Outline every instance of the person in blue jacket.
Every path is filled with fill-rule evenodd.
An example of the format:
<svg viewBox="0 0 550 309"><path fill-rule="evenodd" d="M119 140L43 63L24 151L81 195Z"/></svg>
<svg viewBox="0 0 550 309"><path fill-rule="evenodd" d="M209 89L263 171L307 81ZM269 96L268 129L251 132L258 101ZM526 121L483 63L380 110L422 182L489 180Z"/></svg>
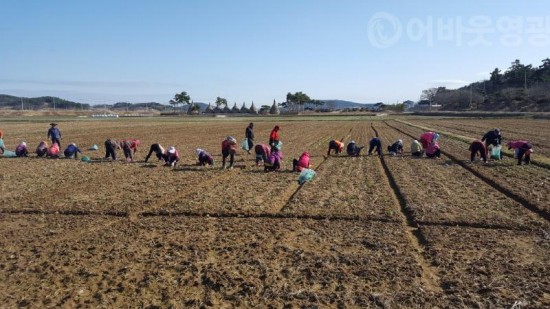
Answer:
<svg viewBox="0 0 550 309"><path fill-rule="evenodd" d="M56 123L50 123L50 127L47 133L47 138L51 138L52 144L57 143L60 148L61 148L61 144L60 142L62 138L61 133Z"/></svg>
<svg viewBox="0 0 550 309"><path fill-rule="evenodd" d="M82 153L75 143L70 143L64 151L64 156L69 159L78 158L78 153Z"/></svg>

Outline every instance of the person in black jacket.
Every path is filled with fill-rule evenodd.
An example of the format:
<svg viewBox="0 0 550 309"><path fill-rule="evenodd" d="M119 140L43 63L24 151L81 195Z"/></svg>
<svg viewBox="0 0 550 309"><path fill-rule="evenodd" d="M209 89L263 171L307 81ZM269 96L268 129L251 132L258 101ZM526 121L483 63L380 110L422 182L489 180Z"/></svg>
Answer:
<svg viewBox="0 0 550 309"><path fill-rule="evenodd" d="M382 155L382 149L381 151L382 146L381 139L378 137L374 137L369 141L369 145L368 154L370 156L374 150L380 158Z"/></svg>
<svg viewBox="0 0 550 309"><path fill-rule="evenodd" d="M253 148L254 144L254 135L253 128L254 124L253 123L249 123L248 127L246 129L245 134L245 138L247 138L248 144L248 154L250 154L250 152Z"/></svg>
<svg viewBox="0 0 550 309"><path fill-rule="evenodd" d="M484 135L480 141L485 142L485 146L487 153L490 145L494 146L501 145L502 140L500 128L495 128Z"/></svg>
<svg viewBox="0 0 550 309"><path fill-rule="evenodd" d="M346 151L349 156L353 156L355 157L359 156L361 151L364 147L365 146L358 146L355 141L351 141L347 146Z"/></svg>
<svg viewBox="0 0 550 309"><path fill-rule="evenodd" d="M399 139L387 148L390 155L394 156L398 154L403 154L403 141L400 139Z"/></svg>

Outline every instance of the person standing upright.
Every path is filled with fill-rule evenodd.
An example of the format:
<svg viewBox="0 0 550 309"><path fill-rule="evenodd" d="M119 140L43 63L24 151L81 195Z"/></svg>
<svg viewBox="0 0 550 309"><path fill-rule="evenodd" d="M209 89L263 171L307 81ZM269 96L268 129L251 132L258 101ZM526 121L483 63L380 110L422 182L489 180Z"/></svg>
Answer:
<svg viewBox="0 0 550 309"><path fill-rule="evenodd" d="M245 138L247 138L248 146L248 154L252 153L250 151L253 149L254 145L254 133L253 128L254 124L251 122L246 129L245 134Z"/></svg>
<svg viewBox="0 0 550 309"><path fill-rule="evenodd" d="M279 133L280 127L277 125L276 125L271 132L269 138L269 144L272 148L276 146L278 144L279 140Z"/></svg>
<svg viewBox="0 0 550 309"><path fill-rule="evenodd" d="M47 133L47 138L51 138L52 144L57 143L59 147L61 147L61 143L60 142L62 138L61 135L61 133L58 127L57 128L57 123L52 123L54 122L50 123L50 127Z"/></svg>

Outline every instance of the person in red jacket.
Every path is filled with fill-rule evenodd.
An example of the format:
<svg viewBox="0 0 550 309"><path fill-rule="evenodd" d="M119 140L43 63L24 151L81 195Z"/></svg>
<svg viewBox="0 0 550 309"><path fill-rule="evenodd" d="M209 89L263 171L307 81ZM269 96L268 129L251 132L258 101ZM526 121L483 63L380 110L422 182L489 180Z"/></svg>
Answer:
<svg viewBox="0 0 550 309"><path fill-rule="evenodd" d="M228 156L230 159L229 165L229 169L233 168L234 161L234 157L236 152L236 146L237 142L235 138L231 136L228 136L222 143L222 169L226 169L226 160Z"/></svg>
<svg viewBox="0 0 550 309"><path fill-rule="evenodd" d="M483 162L487 163L487 153L486 148L483 142L479 140L474 140L471 144L469 148L469 149L471 153L471 157L470 155L471 162L474 162L475 157L478 152L480 156L483 161Z"/></svg>
<svg viewBox="0 0 550 309"><path fill-rule="evenodd" d="M310 166L310 156L308 152L307 151L302 153L298 160L296 159L293 160L293 172L300 172L303 170L301 169L309 168Z"/></svg>
<svg viewBox="0 0 550 309"><path fill-rule="evenodd" d="M163 156L165 160L166 164L165 163L166 166L175 167L177 163L178 161L179 163L179 153L174 146L170 146L167 150L165 156Z"/></svg>
<svg viewBox="0 0 550 309"><path fill-rule="evenodd" d="M137 152L137 148L140 144L140 140L131 138L121 141L121 145L120 145L123 150L125 157L128 162L134 162L133 158L136 152Z"/></svg>
<svg viewBox="0 0 550 309"><path fill-rule="evenodd" d="M269 144L271 147L275 147L279 141L279 132L280 128L277 124L273 129L270 134L269 140Z"/></svg>

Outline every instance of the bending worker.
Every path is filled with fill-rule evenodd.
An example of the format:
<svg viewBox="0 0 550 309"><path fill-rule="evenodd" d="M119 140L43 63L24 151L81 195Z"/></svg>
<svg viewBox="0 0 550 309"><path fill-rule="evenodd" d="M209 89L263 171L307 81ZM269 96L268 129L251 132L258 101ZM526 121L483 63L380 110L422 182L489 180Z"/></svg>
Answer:
<svg viewBox="0 0 550 309"><path fill-rule="evenodd" d="M37 147L35 151L38 157L44 157L47 155L48 145L46 141L41 141Z"/></svg>
<svg viewBox="0 0 550 309"><path fill-rule="evenodd" d="M174 146L170 146L167 151L166 154L165 159L166 157L166 166L175 167L176 165L179 161L179 153Z"/></svg>
<svg viewBox="0 0 550 309"><path fill-rule="evenodd" d="M228 169L232 169L233 167L234 162L234 158L236 151L236 146L237 142L235 138L231 136L228 136L222 143L222 169L226 169L226 160L228 156L230 160Z"/></svg>
<svg viewBox="0 0 550 309"><path fill-rule="evenodd" d="M296 159L293 160L293 172L301 172L302 170L310 167L310 156L308 152L307 151L302 153L298 160Z"/></svg>
<svg viewBox="0 0 550 309"><path fill-rule="evenodd" d="M368 153L369 157L372 153L374 149L375 151L380 158L382 155L381 147L382 147L381 139L378 137L373 137L369 142L369 148Z"/></svg>
<svg viewBox="0 0 550 309"><path fill-rule="evenodd" d="M27 145L25 141L23 141L16 147L15 152L16 156L19 157L27 157L28 155L28 150Z"/></svg>
<svg viewBox="0 0 550 309"><path fill-rule="evenodd" d="M335 140L331 140L329 143L327 154L329 157L333 149L335 154L339 154L343 151L344 147L344 143L341 141Z"/></svg>
<svg viewBox="0 0 550 309"><path fill-rule="evenodd" d="M398 139L398 140L388 147L388 151L390 154L390 155L394 156L398 154L403 154L403 141L400 139Z"/></svg>
<svg viewBox="0 0 550 309"><path fill-rule="evenodd" d="M471 153L470 159L472 163L473 162L477 153L479 153L480 156L484 163L487 163L487 153L486 148L483 142L479 140L476 140L471 143L469 149Z"/></svg>
<svg viewBox="0 0 550 309"><path fill-rule="evenodd" d="M116 161L117 157L116 153L116 149L120 149L120 144L117 140L109 138L104 143L106 151L105 158L105 159L109 159L107 158L111 157L113 161Z"/></svg>
<svg viewBox="0 0 550 309"><path fill-rule="evenodd" d="M522 160L526 164L530 164L530 156L533 151L532 146L528 141L520 140L516 140L514 141L510 141L507 143L508 149L514 149L515 152L518 160L518 165L522 165Z"/></svg>
<svg viewBox="0 0 550 309"><path fill-rule="evenodd" d="M418 140L413 140L413 141L411 144L411 155L415 157L422 157L423 151L422 145L420 144Z"/></svg>
<svg viewBox="0 0 550 309"><path fill-rule="evenodd" d="M202 166L209 165L213 165L214 163L214 161L211 155L203 149L197 148L195 151L198 160L197 165Z"/></svg>
<svg viewBox="0 0 550 309"><path fill-rule="evenodd" d="M347 146L346 151L348 155L353 157L357 157L359 156L361 151L364 147L365 146L358 146L355 141L352 140Z"/></svg>
<svg viewBox="0 0 550 309"><path fill-rule="evenodd" d="M502 139L501 135L501 131L499 128L495 128L484 135L480 141L485 142L485 147L487 152L490 145L494 146L501 145Z"/></svg>
<svg viewBox="0 0 550 309"><path fill-rule="evenodd" d="M69 159L78 158L78 153L81 153L81 151L77 146L75 143L70 143L64 151L64 156Z"/></svg>
<svg viewBox="0 0 550 309"><path fill-rule="evenodd" d="M265 162L270 155L271 151L270 152L270 147L264 144L258 144L254 146L255 156L255 161L257 166L258 166L260 161Z"/></svg>
<svg viewBox="0 0 550 309"><path fill-rule="evenodd" d="M150 148L149 152L147 155L145 159L145 162L148 162L148 160L153 153L155 153L155 154L159 161L160 160L165 159L165 150L162 145L158 143L155 143L150 146Z"/></svg>
<svg viewBox="0 0 550 309"><path fill-rule="evenodd" d="M439 135L438 133L433 132L429 131L431 132L426 132L421 135L420 138L420 142L423 148L426 149L427 149L430 144L436 142L437 142Z"/></svg>

